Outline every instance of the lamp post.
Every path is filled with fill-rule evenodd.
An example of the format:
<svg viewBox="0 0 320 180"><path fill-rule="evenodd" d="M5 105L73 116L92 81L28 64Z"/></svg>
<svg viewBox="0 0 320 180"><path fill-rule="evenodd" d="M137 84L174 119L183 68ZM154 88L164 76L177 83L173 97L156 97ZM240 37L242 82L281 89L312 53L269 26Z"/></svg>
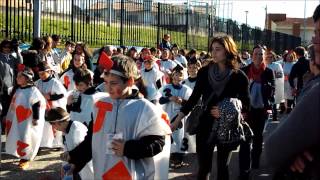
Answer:
<svg viewBox="0 0 320 180"><path fill-rule="evenodd" d="M247 27L247 15L249 11L246 10L245 12L246 16L245 23Z"/></svg>

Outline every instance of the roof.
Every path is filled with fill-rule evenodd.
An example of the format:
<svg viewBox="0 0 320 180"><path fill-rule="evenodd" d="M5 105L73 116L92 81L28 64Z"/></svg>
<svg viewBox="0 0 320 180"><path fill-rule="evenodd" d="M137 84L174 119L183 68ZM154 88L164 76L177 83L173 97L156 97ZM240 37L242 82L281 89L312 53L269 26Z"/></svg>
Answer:
<svg viewBox="0 0 320 180"><path fill-rule="evenodd" d="M304 24L304 18L291 18L287 17L286 20L282 21L274 22L277 26L291 26L296 23L301 24L302 27ZM306 27L313 27L314 25L312 17L310 17L306 19Z"/></svg>

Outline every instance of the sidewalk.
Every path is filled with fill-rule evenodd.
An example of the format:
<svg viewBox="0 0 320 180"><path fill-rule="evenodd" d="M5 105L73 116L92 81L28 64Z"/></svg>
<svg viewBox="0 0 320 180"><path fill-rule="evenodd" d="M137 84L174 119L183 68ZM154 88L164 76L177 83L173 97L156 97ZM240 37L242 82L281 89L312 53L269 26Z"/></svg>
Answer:
<svg viewBox="0 0 320 180"><path fill-rule="evenodd" d="M47 149L41 151L35 159L30 165L29 169L25 171L22 171L17 168L18 160L11 156L4 154L0 157L2 157L0 169L0 180L10 180L14 179L17 180L28 179L37 180L35 179L44 180L54 180L59 179L59 170L61 165L61 161L59 160L59 156L62 151L54 151ZM190 166L177 169L170 169L169 175L169 179L174 180L189 180L196 179L195 174L198 166L195 154L190 154L186 156L185 161L190 164ZM251 179L254 180L272 180L271 171L265 167L265 159L266 158L262 157L261 167L259 170L253 171ZM237 180L238 174L238 151L234 151L231 159L229 171L230 173L230 180ZM268 122L266 126L265 137L273 131L277 125L277 122ZM216 168L215 163L213 163L213 174L215 174ZM6 137L2 136L2 141L3 143ZM216 154L215 152L214 158L216 158ZM5 144L2 144L3 149Z"/></svg>

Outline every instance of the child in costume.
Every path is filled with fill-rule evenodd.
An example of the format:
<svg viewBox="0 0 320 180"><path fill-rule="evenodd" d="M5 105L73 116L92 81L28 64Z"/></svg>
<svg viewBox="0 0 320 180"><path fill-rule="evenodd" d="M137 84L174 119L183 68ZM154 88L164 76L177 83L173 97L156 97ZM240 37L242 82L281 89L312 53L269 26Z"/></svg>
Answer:
<svg viewBox="0 0 320 180"><path fill-rule="evenodd" d="M87 70L86 70L81 69L77 70L73 77L73 81L74 81L76 86L76 90L73 90L69 96L67 102L67 111L70 112L70 116L72 120L81 122L87 126L89 125L89 123L92 119L91 117L93 110L94 99L96 98L103 93L96 94L96 89L92 86L93 84L91 73Z"/></svg>
<svg viewBox="0 0 320 180"><path fill-rule="evenodd" d="M88 133L84 141L77 147L63 156L74 166L74 171L79 171L89 160L93 159L94 177L96 179L168 179L168 165L169 149L165 145L165 137L171 133L168 120L167 115L153 104L140 96L139 90L132 88L136 84L135 80L140 79L138 69L134 61L126 56L120 55L112 57L114 63L111 69L105 73L105 80L107 91L110 94L98 100L94 105L93 121L90 123ZM156 161L155 155L162 153L163 147L168 152Z"/></svg>
<svg viewBox="0 0 320 180"><path fill-rule="evenodd" d="M143 63L144 63L143 69L141 71L141 75L144 82L147 88L148 96L145 98L147 99L153 103L156 104L158 103L158 99L159 99L161 95L160 94L158 91L158 89L160 89L162 85L162 80L163 74L160 70L155 67L154 66L155 62L154 64L155 58L152 56L145 56L144 59Z"/></svg>
<svg viewBox="0 0 320 180"><path fill-rule="evenodd" d="M160 65L160 69L164 74L165 75L164 78L164 82L166 83L170 83L170 76L172 72L173 69L177 66L176 62L175 62L172 60L170 60L170 51L169 49L165 49L164 48L163 53L161 57Z"/></svg>
<svg viewBox="0 0 320 180"><path fill-rule="evenodd" d="M90 73L93 80L93 72L88 69L87 68L85 62L85 57L84 53L80 54L75 54L73 58L72 63L73 63L71 67L68 71L66 71L61 75L60 80L63 84L67 90L69 92L75 89L76 89L76 87L75 83L73 79L73 77L77 70L82 69L88 70Z"/></svg>
<svg viewBox="0 0 320 180"><path fill-rule="evenodd" d="M53 77L52 69L51 68L49 64L45 62L40 62L38 66L38 72L40 79L35 82L36 87L37 87L45 98L46 100L47 105L46 106L46 110L57 107L66 108L67 99L66 96L67 93L65 88L59 80ZM52 127L48 122L45 122L43 134L42 136L41 147L56 148L60 148L63 146L62 141L62 133L60 132L55 131Z"/></svg>
<svg viewBox="0 0 320 180"><path fill-rule="evenodd" d="M188 64L187 71L189 75L190 76L181 83L187 86L193 90L197 79L197 75L198 71L201 67L201 62L197 60L195 59L197 58L194 58L190 60ZM185 132L185 136L182 141L182 145L183 147L182 149L189 153L196 153L196 135L189 135L188 132Z"/></svg>
<svg viewBox="0 0 320 180"><path fill-rule="evenodd" d="M44 124L44 116L46 105L45 99L41 93L33 84L33 79L34 75L31 69L25 68L19 72L16 79L18 87L15 91L6 118L6 130L7 134L6 149L6 153L16 156L20 159L19 167L24 170L29 167L29 161L33 160L37 154L38 150L40 146Z"/></svg>
<svg viewBox="0 0 320 180"><path fill-rule="evenodd" d="M172 83L164 86L159 90L162 95L162 96L159 101L159 102L162 106L164 111L168 113L169 117L171 120L171 122L173 122L179 111L183 103L186 102L192 93L192 90L188 87L187 86L182 84L183 78L183 67L182 67L178 65L173 71L172 76ZM182 166L183 165L182 158L183 160L183 155L184 153L182 145L182 141L184 137L184 130L183 126L184 122L183 121L182 126L182 127L174 132L173 131L172 139L173 141L171 147L171 153L172 165L174 168L178 168Z"/></svg>
<svg viewBox="0 0 320 180"><path fill-rule="evenodd" d="M58 107L57 108L53 108L48 111L46 115L46 121L51 124L54 129L60 132L63 132L63 142L65 149L65 151L69 151L73 149L84 140L88 130L86 126L80 122L71 120L69 115L65 109ZM93 179L93 172L92 161L88 162L83 169L79 172L81 179ZM67 163L62 163L65 164Z"/></svg>

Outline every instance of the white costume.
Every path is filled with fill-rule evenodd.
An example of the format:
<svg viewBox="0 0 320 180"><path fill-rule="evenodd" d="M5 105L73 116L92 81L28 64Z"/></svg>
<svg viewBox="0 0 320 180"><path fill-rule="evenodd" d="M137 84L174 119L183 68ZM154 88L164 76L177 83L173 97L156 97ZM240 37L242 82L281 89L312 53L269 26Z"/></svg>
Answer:
<svg viewBox="0 0 320 180"><path fill-rule="evenodd" d="M295 63L296 62L284 62L283 66L284 76L284 95L285 99L293 100L294 98L294 96L292 94L292 89L290 85L288 80L289 78L290 73L292 68Z"/></svg>
<svg viewBox="0 0 320 180"><path fill-rule="evenodd" d="M92 115L94 107L95 106L93 106L96 100L107 95L106 93L102 92L97 92L99 93L89 94L80 93L81 99L80 112L74 111L70 111L70 118L75 121L78 121L88 126L90 122L92 119Z"/></svg>
<svg viewBox="0 0 320 180"><path fill-rule="evenodd" d="M284 99L284 74L283 70L282 65L276 62L271 62L273 63L268 64L268 68L269 68L273 71L275 78L275 104L280 104Z"/></svg>
<svg viewBox="0 0 320 180"><path fill-rule="evenodd" d="M64 109L66 109L67 100L66 97L67 93L65 88L60 81L54 78L52 78L48 81L43 81L40 79L37 81L35 83L37 87L43 95L48 94L52 95L56 94L58 95L62 94L65 95L61 98L57 100L50 101L46 101L46 109L48 110L52 108L60 107ZM45 122L44 126L44 130L43 133L40 147L56 148L63 147L62 138L62 132L54 130L50 124L51 123Z"/></svg>
<svg viewBox="0 0 320 180"><path fill-rule="evenodd" d="M185 136L186 140L183 140L182 144L183 148L184 149L189 153L196 153L196 135L189 135L189 133L187 132L185 132ZM196 78L193 80L190 79L192 78L188 78L183 81L183 84L187 86L193 90L196 83Z"/></svg>
<svg viewBox="0 0 320 180"><path fill-rule="evenodd" d="M37 153L40 146L44 124L44 117L46 105L45 99L41 93L36 87L32 86L27 88L18 88L15 93L12 99L6 118L7 137L6 146L6 153L13 155L21 159L29 160L33 160ZM40 103L38 125L32 125L33 116L32 105L38 102Z"/></svg>
<svg viewBox="0 0 320 180"><path fill-rule="evenodd" d="M62 74L62 77L61 75L60 80L65 87L66 87L67 91L71 91L76 89L75 83L73 79L74 75L74 73L73 69L69 69L69 70ZM93 74L94 76L93 72L88 69L87 69L91 75L92 80L93 78Z"/></svg>
<svg viewBox="0 0 320 180"><path fill-rule="evenodd" d="M161 60L160 63L160 71L162 71L165 75L164 77L165 81L163 82L167 83L171 82L169 81L170 79L169 75L173 72L172 71L177 65L174 61L170 60Z"/></svg>
<svg viewBox="0 0 320 180"><path fill-rule="evenodd" d="M179 88L175 88L172 84L168 84L164 86L158 91L162 94L162 97L166 97L175 96L182 98L184 100L188 100L192 93L192 90L188 87L182 84ZM171 153L177 153L184 152L181 150L182 146L182 142L184 135L184 127L173 132L173 142L171 148ZM171 101L162 105L163 109L168 115L171 121L180 111L181 105ZM183 125L186 118L182 119Z"/></svg>
<svg viewBox="0 0 320 180"><path fill-rule="evenodd" d="M109 149L113 137L117 136L125 141L132 140L137 140L144 136L153 135L163 136L171 134L167 115L162 111L158 109L151 103L145 99L125 99L113 100L108 97L104 97L95 104L92 144L92 156L95 179L117 179L117 177L121 177L123 179L168 179L169 151L165 152L163 151L155 157L136 160L130 159L124 156L120 157L113 154L113 151ZM166 147L171 145L166 143L164 149L170 149ZM158 156L162 154L163 158Z"/></svg>
<svg viewBox="0 0 320 180"><path fill-rule="evenodd" d="M72 121L71 123L72 123L68 132L64 134L65 141L64 142L65 147L65 151L70 151L72 150L82 142L87 134L88 129L87 128L86 126L81 123L76 121ZM93 171L92 160L85 165L79 173L82 180L90 179L93 179Z"/></svg>
<svg viewBox="0 0 320 180"><path fill-rule="evenodd" d="M144 69L141 71L141 75L143 80L145 83L147 90L148 96L149 97L145 98L151 101L152 100L158 100L161 96L162 95L158 92L158 88L156 82L159 81L161 82L162 81L163 73L157 69L153 67L151 70L147 71Z"/></svg>

